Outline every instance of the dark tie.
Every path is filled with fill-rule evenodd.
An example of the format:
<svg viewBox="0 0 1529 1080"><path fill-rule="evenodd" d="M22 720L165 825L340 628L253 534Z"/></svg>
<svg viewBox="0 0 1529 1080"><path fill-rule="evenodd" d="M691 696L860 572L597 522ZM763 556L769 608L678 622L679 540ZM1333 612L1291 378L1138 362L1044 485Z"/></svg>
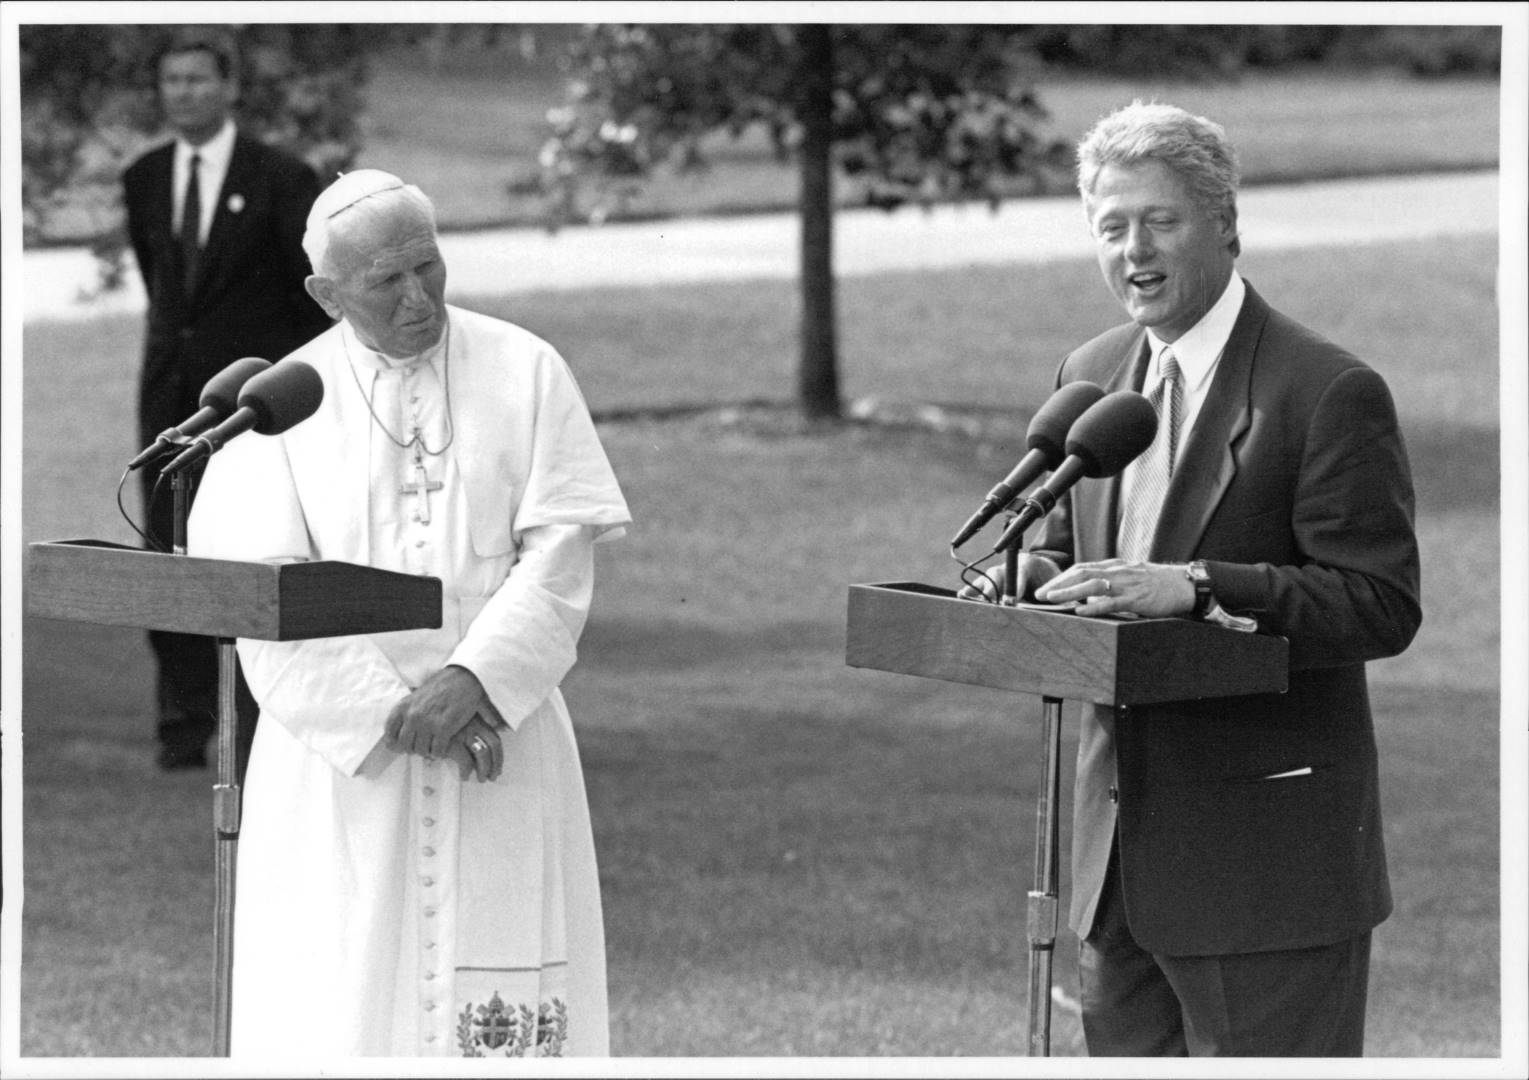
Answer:
<svg viewBox="0 0 1529 1080"><path fill-rule="evenodd" d="M199 170L200 159L198 154L192 154L181 219L180 240L182 256L183 284L185 295L189 297L192 293L200 247L199 238L201 211L200 207Z"/></svg>
<svg viewBox="0 0 1529 1080"><path fill-rule="evenodd" d="M1160 358L1160 379L1149 398L1159 415L1159 424L1154 441L1139 463L1122 517L1116 553L1123 559L1144 561L1150 558L1152 542L1172 474L1183 410L1180 370L1171 352L1165 349Z"/></svg>

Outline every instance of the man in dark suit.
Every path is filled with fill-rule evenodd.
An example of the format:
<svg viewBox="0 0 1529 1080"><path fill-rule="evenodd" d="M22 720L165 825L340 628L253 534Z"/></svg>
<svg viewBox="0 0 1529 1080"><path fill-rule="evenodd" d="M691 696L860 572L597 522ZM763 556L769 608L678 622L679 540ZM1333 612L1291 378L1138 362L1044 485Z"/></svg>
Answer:
<svg viewBox="0 0 1529 1080"><path fill-rule="evenodd" d="M1070 923L1079 936L1084 1032L1091 1055L1352 1056L1362 1054L1370 935L1391 909L1379 803L1377 755L1363 664L1405 650L1420 623L1419 573L1410 472L1392 401L1382 378L1347 352L1273 309L1237 274L1236 159L1221 127L1169 106L1136 104L1100 121L1079 147L1079 184L1105 280L1133 321L1097 337L1065 358L1057 380L1143 391L1160 408L1159 440L1119 477L1084 481L1052 512L1020 566L1020 592L1043 601L1079 601L1081 614L1198 618L1287 637L1290 647L1289 692L1144 707L1083 709L1075 792Z"/></svg>
<svg viewBox="0 0 1529 1080"><path fill-rule="evenodd" d="M156 60L160 104L177 139L140 157L122 175L129 236L150 304L139 390L140 437L142 446L195 412L204 383L234 360L249 356L275 361L329 326L329 321L303 288L309 270L301 245L306 216L320 189L317 178L304 162L238 133L229 116L240 91L233 40L216 30L182 30L173 35ZM202 767L216 712L217 662L212 639L156 631L149 634L158 667L158 761L166 769ZM167 546L173 534L173 505L167 483L156 488L157 469L143 469L144 496L152 531ZM240 751L252 737L255 708L240 678Z"/></svg>

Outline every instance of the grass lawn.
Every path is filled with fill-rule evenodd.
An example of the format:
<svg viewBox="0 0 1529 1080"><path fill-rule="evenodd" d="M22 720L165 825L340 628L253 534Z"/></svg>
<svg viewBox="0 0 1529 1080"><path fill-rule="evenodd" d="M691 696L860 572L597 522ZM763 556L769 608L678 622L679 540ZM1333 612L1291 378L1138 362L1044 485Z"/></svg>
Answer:
<svg viewBox="0 0 1529 1080"><path fill-rule="evenodd" d="M765 408L603 423L601 432L638 522L628 539L602 548L596 605L567 694L581 735L605 894L615 1053L622 1055L1023 1055L1025 1047L1025 893L1031 878L1039 703L1017 696L843 666L844 586L892 578L953 584L946 539L1018 454L1028 407L1042 400L1061 351L1118 318L1091 264L1042 267L889 275L844 283L842 314L848 392L910 403L943 402L981 420L981 434L857 424L804 428ZM1243 271L1277 306L1357 350L1389 379L1404 420L1419 492L1426 625L1406 656L1372 666L1396 913L1375 935L1369 1053L1384 1057L1490 1057L1499 1053L1498 595L1488 568L1499 564L1496 479L1462 467L1497 445L1495 244L1470 239L1243 257ZM135 632L31 620L24 645L26 902L21 993L22 1052L32 1056L205 1054L211 1028L211 778L154 771L147 651ZM529 296L478 303L544 333L567 352L596 411L788 398L794 336L792 285L773 283ZM138 322L106 317L90 323L26 328L24 534L127 539L111 491L132 444L130 402ZM1056 985L1076 995L1075 942L1064 932L1057 954ZM1053 1052L1082 1052L1074 1014L1055 1010ZM1067 723L1063 801L1069 798L1075 724ZM104 403L99 415L55 422L78 402Z"/></svg>

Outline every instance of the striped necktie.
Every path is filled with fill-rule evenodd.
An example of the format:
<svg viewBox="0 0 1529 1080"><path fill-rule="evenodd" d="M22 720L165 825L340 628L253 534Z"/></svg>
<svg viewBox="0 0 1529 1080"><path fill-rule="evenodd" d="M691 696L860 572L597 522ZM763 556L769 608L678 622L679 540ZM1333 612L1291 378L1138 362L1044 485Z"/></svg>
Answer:
<svg viewBox="0 0 1529 1080"><path fill-rule="evenodd" d="M1159 423L1154 441L1137 465L1130 494L1122 515L1117 547L1119 557L1132 561L1148 561L1162 505L1171 479L1178 446L1178 430L1183 414L1182 380L1177 362L1171 352L1165 349L1160 358L1160 378L1149 399L1158 413Z"/></svg>
<svg viewBox="0 0 1529 1080"><path fill-rule="evenodd" d="M192 154L181 219L180 238L184 294L189 297L192 291L200 248L200 224L201 214L199 182L199 155Z"/></svg>

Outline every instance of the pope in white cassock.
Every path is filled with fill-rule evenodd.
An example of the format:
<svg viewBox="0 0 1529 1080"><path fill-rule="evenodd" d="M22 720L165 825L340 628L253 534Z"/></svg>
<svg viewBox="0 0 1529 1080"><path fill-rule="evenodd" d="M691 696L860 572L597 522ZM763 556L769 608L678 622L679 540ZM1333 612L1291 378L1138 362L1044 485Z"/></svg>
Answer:
<svg viewBox="0 0 1529 1080"><path fill-rule="evenodd" d="M442 579L442 628L284 643L239 640L239 657L262 711L246 779L235 916L231 1052L239 1057L603 1055L609 1052L604 942L594 847L575 737L558 686L571 667L591 598L594 542L621 535L630 517L579 390L557 351L520 327L444 304L445 273L428 198L390 174L364 170L345 175L318 197L303 242L314 269L307 289L339 324L290 355L320 372L325 392L317 413L280 436L235 439L210 463L189 525L191 554L246 560L337 560Z"/></svg>

